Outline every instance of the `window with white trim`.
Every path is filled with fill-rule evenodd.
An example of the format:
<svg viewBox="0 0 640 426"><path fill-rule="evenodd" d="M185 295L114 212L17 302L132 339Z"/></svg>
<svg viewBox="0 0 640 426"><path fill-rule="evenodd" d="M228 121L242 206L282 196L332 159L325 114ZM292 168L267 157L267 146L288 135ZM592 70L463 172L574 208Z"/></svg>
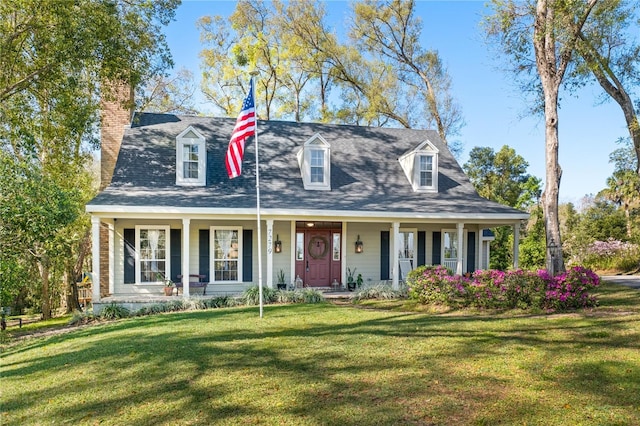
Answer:
<svg viewBox="0 0 640 426"><path fill-rule="evenodd" d="M180 133L176 139L176 184L184 186L204 186L206 183L206 146L204 137L196 130L191 125L187 129Z"/></svg>
<svg viewBox="0 0 640 426"><path fill-rule="evenodd" d="M324 172L325 168L324 163L324 151L317 149L310 149L310 182L315 183L324 184Z"/></svg>
<svg viewBox="0 0 640 426"><path fill-rule="evenodd" d="M152 283L163 283L166 279L170 279L170 226L148 226L140 225L135 227L136 245L136 261L138 265L136 269L137 274L136 278L136 282L145 284Z"/></svg>
<svg viewBox="0 0 640 426"><path fill-rule="evenodd" d="M415 148L401 156L399 160L404 172L415 192L438 192L438 162L439 150L428 140L426 140Z"/></svg>
<svg viewBox="0 0 640 426"><path fill-rule="evenodd" d="M330 158L330 145L318 133L307 141L297 154L300 169L303 181L304 188L307 190L331 190L330 179L331 171Z"/></svg>
<svg viewBox="0 0 640 426"><path fill-rule="evenodd" d="M242 227L211 227L211 267L213 282L242 282Z"/></svg>
<svg viewBox="0 0 640 426"><path fill-rule="evenodd" d="M420 187L425 188L433 188L433 164L434 156L432 155L423 154L418 156L418 163L419 183Z"/></svg>

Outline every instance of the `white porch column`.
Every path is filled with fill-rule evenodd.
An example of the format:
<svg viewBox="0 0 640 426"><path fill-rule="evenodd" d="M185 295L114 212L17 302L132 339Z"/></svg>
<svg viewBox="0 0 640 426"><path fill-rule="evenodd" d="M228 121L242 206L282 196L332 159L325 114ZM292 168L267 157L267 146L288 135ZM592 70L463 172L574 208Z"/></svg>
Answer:
<svg viewBox="0 0 640 426"><path fill-rule="evenodd" d="M477 269L485 269L484 266L483 250L484 242L483 236L484 232L484 229L480 228L479 227L478 244L478 250L477 265Z"/></svg>
<svg viewBox="0 0 640 426"><path fill-rule="evenodd" d="M342 225L341 246L341 284L342 288L347 289L346 274L347 262L348 258L347 249L347 222L342 221Z"/></svg>
<svg viewBox="0 0 640 426"><path fill-rule="evenodd" d="M266 243L267 245L266 249L267 253L267 267L266 286L273 289L273 226L274 222L273 219L266 219L267 233L267 239Z"/></svg>
<svg viewBox="0 0 640 426"><path fill-rule="evenodd" d="M395 290L399 289L399 254L400 250L399 241L399 234L400 222L393 222L392 227L392 241L391 246L393 251L392 256L392 286Z"/></svg>
<svg viewBox="0 0 640 426"><path fill-rule="evenodd" d="M115 222L111 220L108 224L108 248L109 252L108 257L109 261L108 278L108 284L109 292L112 296L115 292Z"/></svg>
<svg viewBox="0 0 640 426"><path fill-rule="evenodd" d="M93 216L91 217L92 229L92 298L92 303L100 302L100 218Z"/></svg>
<svg viewBox="0 0 640 426"><path fill-rule="evenodd" d="M464 241L464 222L457 222L457 245L458 249L457 257L456 274L461 275L463 274L463 263L464 257L463 253Z"/></svg>
<svg viewBox="0 0 640 426"><path fill-rule="evenodd" d="M289 283L294 283L296 278L296 268L295 270L296 262L296 251L297 243L296 236L297 238L296 231L296 221L291 219L290 226L291 243L290 252L290 268L291 274Z"/></svg>
<svg viewBox="0 0 640 426"><path fill-rule="evenodd" d="M519 267L519 237L520 225L521 224L517 223L513 226L514 235L513 254L513 266L515 270Z"/></svg>
<svg viewBox="0 0 640 426"><path fill-rule="evenodd" d="M182 273L183 295L184 299L190 297L189 277L190 273L189 267L190 255L190 218L183 218L182 221L182 268L181 266Z"/></svg>

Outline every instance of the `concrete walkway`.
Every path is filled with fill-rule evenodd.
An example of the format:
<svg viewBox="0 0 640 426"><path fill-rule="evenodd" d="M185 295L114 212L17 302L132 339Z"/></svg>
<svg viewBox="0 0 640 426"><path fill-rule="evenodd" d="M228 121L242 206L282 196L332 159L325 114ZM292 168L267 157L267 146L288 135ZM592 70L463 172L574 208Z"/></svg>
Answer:
<svg viewBox="0 0 640 426"><path fill-rule="evenodd" d="M601 280L610 282L612 283L624 285L636 289L640 289L640 275L614 275L608 276L600 276Z"/></svg>

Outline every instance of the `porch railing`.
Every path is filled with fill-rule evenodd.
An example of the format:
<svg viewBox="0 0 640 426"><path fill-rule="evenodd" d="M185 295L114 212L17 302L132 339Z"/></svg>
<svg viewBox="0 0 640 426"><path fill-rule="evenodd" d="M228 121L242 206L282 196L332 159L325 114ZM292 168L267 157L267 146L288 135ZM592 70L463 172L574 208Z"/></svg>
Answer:
<svg viewBox="0 0 640 426"><path fill-rule="evenodd" d="M444 258L443 265L446 267L450 269L455 273L457 269L457 264L458 260L454 258L446 258L445 260ZM464 263L464 258L463 260L463 265Z"/></svg>

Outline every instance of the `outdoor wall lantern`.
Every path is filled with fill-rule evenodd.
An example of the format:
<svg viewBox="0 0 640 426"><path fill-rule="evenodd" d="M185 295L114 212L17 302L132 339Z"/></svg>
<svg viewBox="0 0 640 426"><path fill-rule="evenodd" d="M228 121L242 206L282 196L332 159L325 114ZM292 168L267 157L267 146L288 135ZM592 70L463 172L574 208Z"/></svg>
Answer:
<svg viewBox="0 0 640 426"><path fill-rule="evenodd" d="M355 253L363 253L363 243L360 239L360 238L359 234L355 243Z"/></svg>
<svg viewBox="0 0 640 426"><path fill-rule="evenodd" d="M553 238L552 236L547 246L551 260L550 258L550 264L548 269L552 276L554 276L555 264L555 259L557 255L558 247Z"/></svg>
<svg viewBox="0 0 640 426"><path fill-rule="evenodd" d="M282 249L282 243L280 239L279 238L279 234L278 234L274 243L274 249L275 253L281 253Z"/></svg>

